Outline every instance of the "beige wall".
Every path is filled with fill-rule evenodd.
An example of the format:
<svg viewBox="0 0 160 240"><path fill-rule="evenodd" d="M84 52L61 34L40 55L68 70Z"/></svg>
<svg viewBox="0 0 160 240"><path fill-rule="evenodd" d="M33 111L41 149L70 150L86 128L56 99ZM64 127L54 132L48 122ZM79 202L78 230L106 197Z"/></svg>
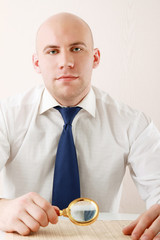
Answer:
<svg viewBox="0 0 160 240"><path fill-rule="evenodd" d="M77 14L87 21L92 28L95 40L95 46L101 50L101 63L98 69L94 70L93 77L93 83L117 99L129 105L146 113L152 118L160 130L160 110L159 106L160 98L160 16L160 0L64 0L30 0L26 1L22 0L0 0L0 27L1 31L0 44L0 99L17 93L33 86L41 81L41 77L35 73L32 67L31 56L34 50L35 33L40 23L49 16L55 13L63 11L68 11ZM122 196L121 211L130 212L134 212L143 211L144 205L140 202L135 189L132 185L127 173L124 185L125 194ZM131 185L134 193L126 194Z"/></svg>

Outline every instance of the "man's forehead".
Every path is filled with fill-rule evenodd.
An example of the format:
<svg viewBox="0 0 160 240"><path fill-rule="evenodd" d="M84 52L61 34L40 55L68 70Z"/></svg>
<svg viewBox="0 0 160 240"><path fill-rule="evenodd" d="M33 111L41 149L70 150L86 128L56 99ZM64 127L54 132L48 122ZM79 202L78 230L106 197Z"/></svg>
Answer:
<svg viewBox="0 0 160 240"><path fill-rule="evenodd" d="M66 24L55 23L53 24L47 24L43 26L39 32L37 38L38 40L42 38L52 37L53 38L62 38L62 35L64 39L75 38L79 36L80 38L80 35L83 39L83 36L88 35L88 31L81 26L82 25Z"/></svg>
<svg viewBox="0 0 160 240"><path fill-rule="evenodd" d="M91 43L90 38L89 38L84 34L80 34L80 32L76 33L73 32L75 31L71 31L69 34L69 31L65 32L52 31L48 32L45 32L45 34L42 34L38 41L38 47L42 48L46 48L50 47L55 48L66 47L70 47L76 45L82 45L86 47L89 46L91 46Z"/></svg>
<svg viewBox="0 0 160 240"><path fill-rule="evenodd" d="M59 19L59 17L54 17L43 23L39 29L37 35L36 41L36 45L37 45L41 44L47 41L51 41L47 43L51 45L51 43L59 45L60 44L55 42L59 41L57 42L62 41L67 43L70 44L73 42L83 42L88 41L93 44L93 40L91 31L88 25L82 20L76 17L62 15Z"/></svg>

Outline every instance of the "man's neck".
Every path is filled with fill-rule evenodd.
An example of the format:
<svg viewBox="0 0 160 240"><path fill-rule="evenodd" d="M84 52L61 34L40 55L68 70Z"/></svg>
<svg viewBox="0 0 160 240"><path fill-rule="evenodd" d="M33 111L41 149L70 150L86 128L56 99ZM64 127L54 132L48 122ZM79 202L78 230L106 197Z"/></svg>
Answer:
<svg viewBox="0 0 160 240"><path fill-rule="evenodd" d="M60 99L55 96L54 96L50 93L53 98L62 106L67 107L73 107L78 105L88 94L91 88L91 85L90 88L86 89L87 90L80 95L75 98L76 97L72 98L65 98L61 99L63 98Z"/></svg>

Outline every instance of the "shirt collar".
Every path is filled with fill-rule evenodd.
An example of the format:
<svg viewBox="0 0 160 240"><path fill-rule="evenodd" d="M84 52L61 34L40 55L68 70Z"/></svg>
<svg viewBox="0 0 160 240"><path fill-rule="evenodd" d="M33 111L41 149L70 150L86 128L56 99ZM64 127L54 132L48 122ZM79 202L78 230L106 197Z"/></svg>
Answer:
<svg viewBox="0 0 160 240"><path fill-rule="evenodd" d="M86 96L77 106L78 106L85 110L89 113L94 117L95 117L95 112L96 104L95 95L93 89L91 88L89 92ZM45 88L43 92L43 93L39 109L39 114L42 114L48 110L53 108L54 107L58 105L60 105L51 95L47 89Z"/></svg>
<svg viewBox="0 0 160 240"><path fill-rule="evenodd" d="M39 109L39 114L42 114L50 109L51 109L56 106L59 105L60 105L51 95L46 88L45 88L43 92L43 93Z"/></svg>
<svg viewBox="0 0 160 240"><path fill-rule="evenodd" d="M92 88L91 88L89 92L86 96L77 106L78 106L85 110L89 113L94 117L95 117L96 101L94 92Z"/></svg>

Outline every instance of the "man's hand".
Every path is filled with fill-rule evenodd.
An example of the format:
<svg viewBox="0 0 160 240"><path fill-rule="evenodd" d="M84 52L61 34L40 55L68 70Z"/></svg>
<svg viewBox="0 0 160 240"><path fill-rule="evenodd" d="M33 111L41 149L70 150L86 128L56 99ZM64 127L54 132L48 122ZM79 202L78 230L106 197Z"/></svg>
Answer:
<svg viewBox="0 0 160 240"><path fill-rule="evenodd" d="M126 235L131 235L132 240L139 240L137 239L146 240L160 240L160 204L155 204L148 210L141 215L138 219L134 221L123 229L123 233Z"/></svg>
<svg viewBox="0 0 160 240"><path fill-rule="evenodd" d="M51 204L36 193L29 193L13 200L3 199L0 200L0 230L7 232L16 232L22 235L29 235L31 231L32 232L36 232L39 230L40 226L45 227L50 223L54 224L58 222L58 214L59 210L58 207L53 207Z"/></svg>

